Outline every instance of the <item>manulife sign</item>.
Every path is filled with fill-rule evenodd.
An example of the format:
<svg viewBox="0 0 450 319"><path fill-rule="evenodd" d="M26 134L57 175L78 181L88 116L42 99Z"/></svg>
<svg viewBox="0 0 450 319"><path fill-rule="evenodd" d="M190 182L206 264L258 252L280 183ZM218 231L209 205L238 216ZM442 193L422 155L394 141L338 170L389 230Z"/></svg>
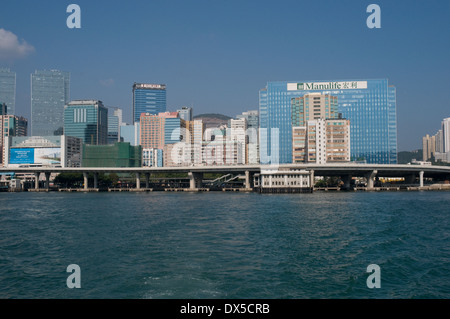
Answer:
<svg viewBox="0 0 450 319"><path fill-rule="evenodd" d="M340 82L315 82L293 83L287 83L287 91L299 91L306 90L304 91L323 90L333 90L356 89L367 89L367 81L344 81Z"/></svg>

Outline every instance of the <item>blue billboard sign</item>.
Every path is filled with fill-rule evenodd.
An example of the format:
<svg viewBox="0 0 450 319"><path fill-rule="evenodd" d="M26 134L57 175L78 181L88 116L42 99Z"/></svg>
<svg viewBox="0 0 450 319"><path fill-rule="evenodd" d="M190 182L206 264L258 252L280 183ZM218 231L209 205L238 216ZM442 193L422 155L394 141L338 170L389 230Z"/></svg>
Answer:
<svg viewBox="0 0 450 319"><path fill-rule="evenodd" d="M15 149L10 149L10 164L33 164L34 162L34 148L19 148Z"/></svg>

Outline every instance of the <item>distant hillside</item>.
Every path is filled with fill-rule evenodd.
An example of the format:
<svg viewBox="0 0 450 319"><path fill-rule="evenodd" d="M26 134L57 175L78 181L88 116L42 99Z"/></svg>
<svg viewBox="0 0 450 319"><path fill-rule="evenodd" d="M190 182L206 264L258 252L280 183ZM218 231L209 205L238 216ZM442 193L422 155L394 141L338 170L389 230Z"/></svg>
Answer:
<svg viewBox="0 0 450 319"><path fill-rule="evenodd" d="M232 118L230 117L222 114L212 113L204 113L206 114L201 114L194 116L194 119L201 118L215 118L227 121Z"/></svg>
<svg viewBox="0 0 450 319"><path fill-rule="evenodd" d="M414 159L416 159L418 161L422 161L422 150L420 149L421 150L411 151L402 151L398 152L398 164L405 164L409 163Z"/></svg>
<svg viewBox="0 0 450 319"><path fill-rule="evenodd" d="M222 114L212 113L207 113L205 114L201 114L194 116L195 121L196 120L202 120L204 123L206 128L214 128L222 125L226 125L231 117Z"/></svg>

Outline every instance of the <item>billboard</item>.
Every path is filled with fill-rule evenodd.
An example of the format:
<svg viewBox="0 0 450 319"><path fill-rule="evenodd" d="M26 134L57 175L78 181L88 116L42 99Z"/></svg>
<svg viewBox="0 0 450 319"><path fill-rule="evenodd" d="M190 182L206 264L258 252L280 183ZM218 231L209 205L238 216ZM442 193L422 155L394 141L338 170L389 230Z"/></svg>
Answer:
<svg viewBox="0 0 450 319"><path fill-rule="evenodd" d="M34 164L53 165L60 165L61 163L61 148L35 148L34 151Z"/></svg>
<svg viewBox="0 0 450 319"><path fill-rule="evenodd" d="M31 164L54 165L61 165L61 148L10 148L10 157L9 164Z"/></svg>
<svg viewBox="0 0 450 319"><path fill-rule="evenodd" d="M339 81L341 82L318 82L296 83L287 83L287 90L290 91L307 90L305 91L314 90L332 90L355 89L367 89L367 81L349 81L345 82Z"/></svg>
<svg viewBox="0 0 450 319"><path fill-rule="evenodd" d="M9 159L10 164L34 164L34 148L21 148L19 149L10 149L10 161Z"/></svg>

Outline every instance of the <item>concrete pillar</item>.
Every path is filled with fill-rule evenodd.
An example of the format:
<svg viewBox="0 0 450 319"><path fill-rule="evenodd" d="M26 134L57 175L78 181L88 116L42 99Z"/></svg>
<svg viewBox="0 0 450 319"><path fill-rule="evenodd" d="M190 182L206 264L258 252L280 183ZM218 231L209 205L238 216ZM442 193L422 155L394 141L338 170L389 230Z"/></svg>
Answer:
<svg viewBox="0 0 450 319"><path fill-rule="evenodd" d="M314 170L310 170L310 186L313 190L314 189L315 181L314 183L315 178L314 174Z"/></svg>
<svg viewBox="0 0 450 319"><path fill-rule="evenodd" d="M49 190L50 178L50 174L52 173L48 172L45 172L45 176L46 180L45 183L45 187L48 191Z"/></svg>
<svg viewBox="0 0 450 319"><path fill-rule="evenodd" d="M36 172L34 173L35 177L35 189L39 189L39 182L40 172Z"/></svg>
<svg viewBox="0 0 450 319"><path fill-rule="evenodd" d="M377 170L373 170L375 171L369 172L370 173L366 174L367 184L367 189L369 190L373 190L374 186L374 179L377 173Z"/></svg>
<svg viewBox="0 0 450 319"><path fill-rule="evenodd" d="M84 189L87 190L88 188L88 174L87 172L83 172L84 185Z"/></svg>
<svg viewBox="0 0 450 319"><path fill-rule="evenodd" d="M146 189L150 188L149 187L149 185L150 173L145 173L145 181Z"/></svg>
<svg viewBox="0 0 450 319"><path fill-rule="evenodd" d="M190 181L190 189L196 189L196 185L195 174L193 172L189 172L188 174Z"/></svg>
<svg viewBox="0 0 450 319"><path fill-rule="evenodd" d="M300 175L300 187L304 188L303 187L303 175Z"/></svg>
<svg viewBox="0 0 450 319"><path fill-rule="evenodd" d="M94 189L97 189L98 187L98 174L96 171L94 174Z"/></svg>
<svg viewBox="0 0 450 319"><path fill-rule="evenodd" d="M140 177L140 173L138 172L136 172L136 189L140 189L141 188Z"/></svg>
<svg viewBox="0 0 450 319"><path fill-rule="evenodd" d="M419 173L420 187L423 187L424 185L424 171L420 171Z"/></svg>
<svg viewBox="0 0 450 319"><path fill-rule="evenodd" d="M247 171L245 171L245 188L248 189L251 187L250 182L250 173L247 169Z"/></svg>

